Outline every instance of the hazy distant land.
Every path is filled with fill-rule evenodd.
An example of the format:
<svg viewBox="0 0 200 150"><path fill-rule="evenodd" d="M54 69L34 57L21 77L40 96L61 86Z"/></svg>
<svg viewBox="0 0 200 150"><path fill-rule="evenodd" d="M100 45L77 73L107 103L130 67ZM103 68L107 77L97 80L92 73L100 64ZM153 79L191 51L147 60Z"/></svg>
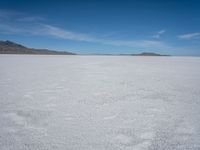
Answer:
<svg viewBox="0 0 200 150"><path fill-rule="evenodd" d="M42 49L28 48L20 44L18 44L14 42L8 40L6 41L0 41L0 54L31 54L48 55L76 55L76 53L64 51L58 51L54 50ZM120 56L171 56L169 55L164 55L156 53L150 52L141 52L143 53L135 54L96 54L88 54L91 55L107 55L111 56L115 55Z"/></svg>

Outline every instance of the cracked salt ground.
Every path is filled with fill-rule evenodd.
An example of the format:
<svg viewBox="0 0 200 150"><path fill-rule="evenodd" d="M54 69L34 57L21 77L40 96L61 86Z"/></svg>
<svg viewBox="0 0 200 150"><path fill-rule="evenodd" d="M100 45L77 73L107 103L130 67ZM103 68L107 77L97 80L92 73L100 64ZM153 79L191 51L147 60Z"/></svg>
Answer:
<svg viewBox="0 0 200 150"><path fill-rule="evenodd" d="M56 149L61 150L125 150L181 150L185 149L190 150L200 150L200 103L199 99L200 95L200 59L191 57L128 57L90 56L49 56L9 55L0 55L0 149L5 150L15 149L18 150L43 150L45 149L52 150Z"/></svg>

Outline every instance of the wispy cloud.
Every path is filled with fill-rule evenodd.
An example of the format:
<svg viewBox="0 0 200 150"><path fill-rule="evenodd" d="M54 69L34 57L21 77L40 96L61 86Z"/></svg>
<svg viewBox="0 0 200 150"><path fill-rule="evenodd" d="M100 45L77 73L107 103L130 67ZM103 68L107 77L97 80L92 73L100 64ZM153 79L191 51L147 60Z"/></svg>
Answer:
<svg viewBox="0 0 200 150"><path fill-rule="evenodd" d="M26 17L21 17L17 19L17 21L28 22L33 22L46 20L44 18L36 16L24 16Z"/></svg>
<svg viewBox="0 0 200 150"><path fill-rule="evenodd" d="M78 33L70 31L57 27L50 25L43 24L42 26L41 24L39 31L36 32L36 31L33 33L37 33L43 36L50 36L54 38L58 38L70 40L80 41L96 43L109 45L118 46L136 47L147 48L153 47L157 47L162 48L167 46L162 42L161 41L147 40L120 40L104 39L97 37L92 36L87 34Z"/></svg>
<svg viewBox="0 0 200 150"><path fill-rule="evenodd" d="M10 10L2 9L0 9L0 21L2 21L15 20L15 19L20 17L24 15L23 13L15 11L11 10L13 11Z"/></svg>
<svg viewBox="0 0 200 150"><path fill-rule="evenodd" d="M195 39L199 39L200 37L200 32L195 32L197 33L191 33L180 35L178 37L179 39L188 40Z"/></svg>
<svg viewBox="0 0 200 150"><path fill-rule="evenodd" d="M59 38L71 40L82 41L90 42L95 41L95 38L86 34L83 34L70 31L62 29L61 28L50 25L43 24L41 30L40 28L41 32L41 35L45 35Z"/></svg>
<svg viewBox="0 0 200 150"><path fill-rule="evenodd" d="M166 32L165 30L161 30L159 31L154 35L152 37L157 39L161 38L159 37Z"/></svg>
<svg viewBox="0 0 200 150"><path fill-rule="evenodd" d="M0 21L3 22L9 22L7 21L14 22L37 22L45 20L44 18L37 16L31 16L21 12L11 10L1 9L0 10Z"/></svg>
<svg viewBox="0 0 200 150"><path fill-rule="evenodd" d="M162 34L166 32L167 31L163 30L161 30L157 33Z"/></svg>
<svg viewBox="0 0 200 150"><path fill-rule="evenodd" d="M106 45L119 46L146 48L152 48L159 49L168 47L165 43L158 40L147 40L143 39L137 40L119 40L109 39L112 37L105 37L100 35L96 36L88 34L80 33L65 29L59 27L44 23L45 19L44 19L40 17L24 15L25 14L0 10L0 12L5 12L0 15L0 18L4 21L1 21L0 28L0 33L7 34L28 35L40 36L44 36L69 40L87 42L102 44ZM162 30L157 32L157 38L159 38L161 34L162 34L166 31ZM6 19L9 20L9 18L12 18L12 22L14 21L16 23L10 23L9 21L5 21Z"/></svg>
<svg viewBox="0 0 200 150"><path fill-rule="evenodd" d="M102 40L101 43L112 45L117 46L124 46L133 47L148 48L155 48L157 49L160 48L158 49L162 48L166 48L167 46L166 44L160 41L150 40Z"/></svg>
<svg viewBox="0 0 200 150"><path fill-rule="evenodd" d="M23 30L19 28L12 27L8 25L2 24L0 24L0 35L1 33L4 34L20 34L25 32L24 28Z"/></svg>

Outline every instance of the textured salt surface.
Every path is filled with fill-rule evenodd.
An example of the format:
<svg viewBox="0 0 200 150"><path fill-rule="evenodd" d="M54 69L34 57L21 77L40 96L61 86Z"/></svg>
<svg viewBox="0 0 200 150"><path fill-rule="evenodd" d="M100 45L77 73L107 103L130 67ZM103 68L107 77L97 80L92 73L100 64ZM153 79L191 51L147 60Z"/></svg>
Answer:
<svg viewBox="0 0 200 150"><path fill-rule="evenodd" d="M48 149L53 150L144 150L167 150L200 149L200 59L189 57L158 57L88 56L39 56L17 55L0 55L0 150L9 150L13 149L18 150L44 150Z"/></svg>

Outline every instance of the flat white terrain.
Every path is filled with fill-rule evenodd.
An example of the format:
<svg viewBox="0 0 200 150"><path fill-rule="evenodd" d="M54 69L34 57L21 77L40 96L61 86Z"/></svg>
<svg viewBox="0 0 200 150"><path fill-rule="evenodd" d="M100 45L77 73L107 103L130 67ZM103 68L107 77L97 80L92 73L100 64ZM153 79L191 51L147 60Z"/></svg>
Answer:
<svg viewBox="0 0 200 150"><path fill-rule="evenodd" d="M200 150L200 58L190 57L142 57L120 56L54 56L20 55L0 55L0 149L3 150L185 150Z"/></svg>

